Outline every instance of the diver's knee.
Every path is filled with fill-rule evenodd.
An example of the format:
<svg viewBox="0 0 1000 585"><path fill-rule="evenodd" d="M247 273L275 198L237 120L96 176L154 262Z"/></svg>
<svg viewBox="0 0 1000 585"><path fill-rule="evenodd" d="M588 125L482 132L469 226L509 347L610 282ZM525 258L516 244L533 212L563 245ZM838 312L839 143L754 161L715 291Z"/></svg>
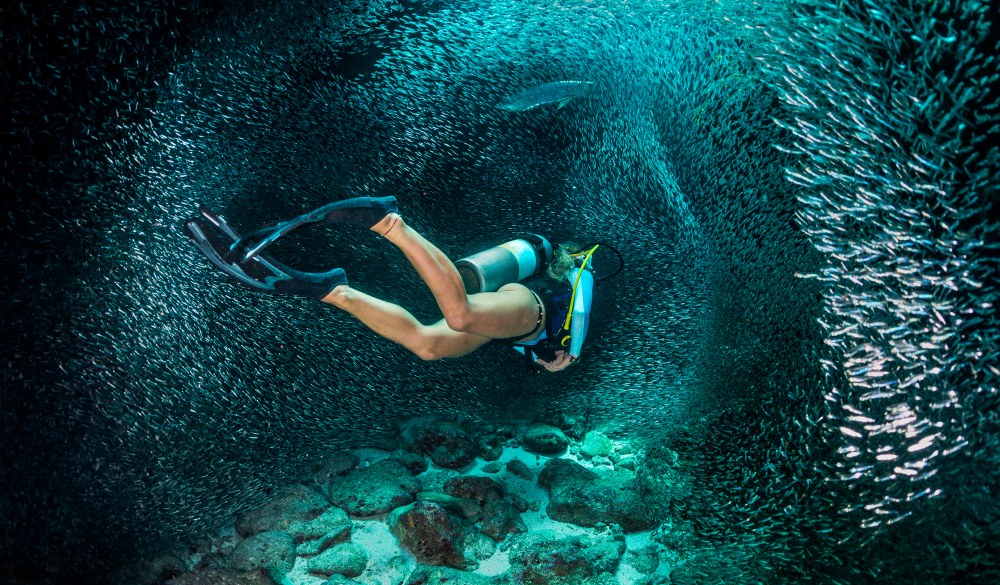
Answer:
<svg viewBox="0 0 1000 585"><path fill-rule="evenodd" d="M473 317L471 311L470 312L466 306L462 308L453 310L444 315L445 320L449 328L454 331L461 332L466 332L473 322Z"/></svg>
<svg viewBox="0 0 1000 585"><path fill-rule="evenodd" d="M434 343L424 343L412 350L417 357L424 361L436 361L446 357L436 348Z"/></svg>

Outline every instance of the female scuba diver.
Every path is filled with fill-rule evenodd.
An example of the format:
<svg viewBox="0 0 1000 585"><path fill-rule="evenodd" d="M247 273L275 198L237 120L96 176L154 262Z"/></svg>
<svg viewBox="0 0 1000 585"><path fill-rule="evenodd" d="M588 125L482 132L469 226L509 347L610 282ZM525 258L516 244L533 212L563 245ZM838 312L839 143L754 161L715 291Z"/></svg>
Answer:
<svg viewBox="0 0 1000 585"><path fill-rule="evenodd" d="M269 224L242 237L220 218L202 206L200 216L185 222L186 231L210 262L235 280L259 292L299 295L315 298L346 311L380 336L399 344L422 359L431 360L466 355L493 340L504 341L547 370L559 372L578 360L588 327L595 278L588 263L597 246L582 252L564 244L553 254L551 245L543 237L531 235L459 261L457 267L444 253L405 222L398 210L396 200L392 197L361 197L337 201L292 219ZM444 318L431 325L424 325L402 307L367 294L348 285L345 271L339 267L324 273L306 273L289 268L260 252L282 235L303 224L316 222L358 224L378 233L401 250L430 289ZM518 282L547 269L549 275L561 283L555 287L536 286L536 291Z"/></svg>

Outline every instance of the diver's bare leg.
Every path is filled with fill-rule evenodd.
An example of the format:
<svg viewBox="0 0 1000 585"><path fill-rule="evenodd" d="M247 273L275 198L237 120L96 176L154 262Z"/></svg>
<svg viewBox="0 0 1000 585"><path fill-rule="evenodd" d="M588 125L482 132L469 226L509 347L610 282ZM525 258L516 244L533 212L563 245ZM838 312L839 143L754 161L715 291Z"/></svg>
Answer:
<svg viewBox="0 0 1000 585"><path fill-rule="evenodd" d="M338 286L324 298L323 302L333 305L351 314L376 333L387 339L402 345L422 359L429 360L466 355L488 342L491 338L468 333L453 331L444 320L429 326L423 325L407 311L399 306L377 298L352 288L347 284Z"/></svg>
<svg viewBox="0 0 1000 585"><path fill-rule="evenodd" d="M390 213L371 229L381 234L401 250L430 289L448 325L452 330L469 333L491 338L508 338L527 334L535 328L538 316L538 308L534 295L525 287L519 285L503 287L500 291L467 295L462 280L453 263L444 253L415 230L407 225L402 217L394 213Z"/></svg>

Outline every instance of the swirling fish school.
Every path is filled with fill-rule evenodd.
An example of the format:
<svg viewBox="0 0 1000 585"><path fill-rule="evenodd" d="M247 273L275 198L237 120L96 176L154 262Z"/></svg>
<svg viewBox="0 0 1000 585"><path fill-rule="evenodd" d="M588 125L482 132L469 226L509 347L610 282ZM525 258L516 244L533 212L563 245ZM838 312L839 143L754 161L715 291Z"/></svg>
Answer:
<svg viewBox="0 0 1000 585"><path fill-rule="evenodd" d="M0 76L10 90L16 148L0 149L1 183L17 173L19 192L6 223L14 269L0 300L8 359L0 375L0 449L15 464L2 467L0 575L16 560L52 580L81 583L80 569L216 528L272 491L298 481L317 458L346 445L381 445L400 420L433 413L474 413L480 426L494 423L498 412L563 413L672 446L698 487L670 504L718 559L684 565L726 583L883 582L1000 582L997 485L1000 361L996 187L999 183L996 34L999 16L982 0L883 3L828 0L625 2L618 0L528 0L269 2L231 3L223 12L200 0L113 3L78 0L38 13L25 4L2 13L13 42ZM572 385L531 380L488 355L432 366L402 357L321 308L240 294L220 285L176 227L199 202L249 226L346 197L404 194L413 219L458 257L526 231L615 242L636 269L609 283L595 312L594 356L574 367ZM437 310L419 279L400 276L409 266L367 233L297 231L298 245L273 251L294 265L343 266L372 289ZM753 555L729 553L736 539L749 539ZM670 481L667 469L639 477L644 484ZM751 566L738 580L722 561Z"/></svg>

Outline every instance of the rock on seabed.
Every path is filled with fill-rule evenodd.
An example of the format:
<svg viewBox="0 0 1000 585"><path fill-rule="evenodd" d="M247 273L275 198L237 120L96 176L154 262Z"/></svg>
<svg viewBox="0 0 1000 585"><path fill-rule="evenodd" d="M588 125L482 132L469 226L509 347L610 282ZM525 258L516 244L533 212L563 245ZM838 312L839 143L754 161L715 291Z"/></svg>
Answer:
<svg viewBox="0 0 1000 585"><path fill-rule="evenodd" d="M434 463L431 454L399 450L361 460L349 454L338 454L323 465L327 499L308 487L296 486L280 492L274 500L240 516L236 526L245 537L227 557L204 557L198 568L182 576L176 585L199 585L209 579L232 585L255 584L250 573L263 569L281 579L287 572L290 585L316 585L320 577L332 584L381 582L388 578L415 583L506 585L596 585L662 583L672 566L661 562L661 554L680 560L698 543L689 538L682 546L665 538L677 530L664 528L626 556L625 534L648 530L660 523L663 508L656 505L662 486L649 482L642 490L637 471L576 461L569 448L580 453L584 432L571 439L555 425L520 426L504 441L527 448L501 450L498 470L486 477L480 469L453 470ZM471 445L484 439L460 424L439 420L409 423L410 439L461 428ZM657 462L640 455L629 460L641 470L663 464L681 474L674 461ZM699 561L677 575L692 578L713 565L703 551ZM433 451L445 462L455 461L436 445ZM591 433L588 439L599 447L607 443ZM558 452L549 458L535 454L538 449ZM617 574L624 558L625 578ZM436 430L426 433L422 423ZM663 526L679 524L676 518Z"/></svg>

